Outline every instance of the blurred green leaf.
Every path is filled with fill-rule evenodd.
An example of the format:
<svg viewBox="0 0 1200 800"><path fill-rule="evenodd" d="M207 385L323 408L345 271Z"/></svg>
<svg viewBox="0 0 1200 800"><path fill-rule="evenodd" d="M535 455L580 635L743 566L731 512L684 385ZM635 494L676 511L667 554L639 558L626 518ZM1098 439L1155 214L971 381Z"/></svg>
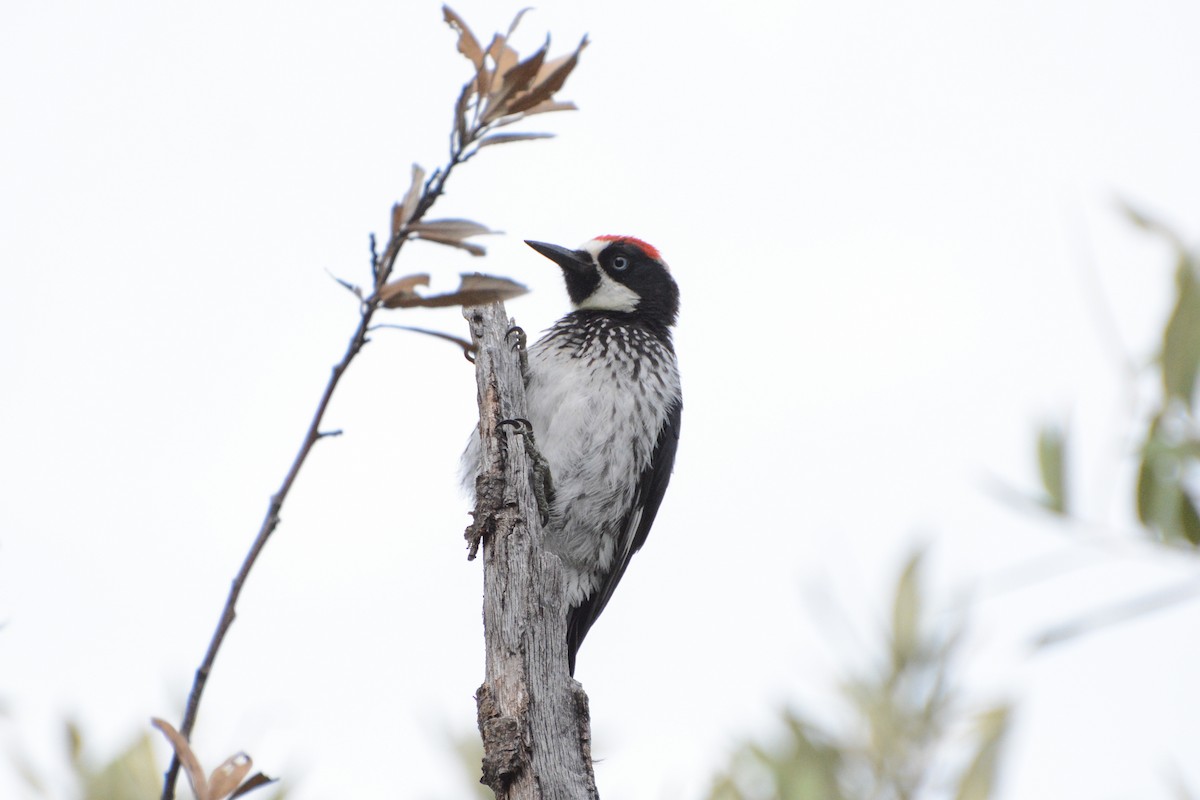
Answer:
<svg viewBox="0 0 1200 800"><path fill-rule="evenodd" d="M955 800L986 800L992 796L1002 743L1008 728L1011 710L1008 705L1001 705L981 714L977 721L980 736L979 745L971 761L959 782Z"/></svg>
<svg viewBox="0 0 1200 800"><path fill-rule="evenodd" d="M960 748L963 716L956 699L958 693L953 678L964 630L962 624L930 624L925 607L922 580L923 551L917 550L906 560L894 588L892 631L887 632L886 657L871 671L846 679L841 690L851 720L840 733L818 726L793 709L783 712L784 733L771 743L747 742L732 755L728 766L713 782L707 800L910 800L940 792L948 780L943 762ZM1008 710L1004 705L976 717L970 764L948 777L961 789L960 800L986 800L990 795Z"/></svg>
<svg viewBox="0 0 1200 800"><path fill-rule="evenodd" d="M162 775L149 733L137 737L123 752L97 770L85 769L82 776L85 800L111 800L116 797L125 800L152 800L160 796Z"/></svg>
<svg viewBox="0 0 1200 800"><path fill-rule="evenodd" d="M155 738L148 732L142 734L109 761L96 765L87 757L88 747L83 731L76 722L69 720L63 723L65 751L64 756L78 788L70 796L88 800L157 800L162 794L163 765L154 746ZM9 755L10 765L14 767L31 790L42 796L46 796L46 782L42 776L17 750ZM268 796L259 791L254 797L262 796L262 800L285 800L287 792L286 787L279 786ZM190 795L185 791L178 794L182 798Z"/></svg>
<svg viewBox="0 0 1200 800"><path fill-rule="evenodd" d="M779 786L782 796L799 800L841 800L844 796L838 784L838 773L842 765L842 757L837 748L821 740L820 734L802 719L792 712L786 712L784 717L792 738L792 752L789 761L790 769L781 772Z"/></svg>
<svg viewBox="0 0 1200 800"><path fill-rule="evenodd" d="M1189 474L1189 468L1197 463L1197 441L1190 439L1180 442L1173 441L1168 433L1167 416L1181 414L1176 405L1153 417L1144 443L1137 478L1137 512L1139 520L1162 540L1169 542L1187 542L1193 545L1200 545L1200 517L1194 500L1185 484L1185 476ZM1180 427L1187 423L1186 419L1176 419Z"/></svg>
<svg viewBox="0 0 1200 800"><path fill-rule="evenodd" d="M1067 504L1065 462L1066 437L1061 427L1054 425L1047 425L1042 428L1038 436L1038 458L1041 481L1046 494L1045 507L1058 514L1067 514Z"/></svg>
<svg viewBox="0 0 1200 800"><path fill-rule="evenodd" d="M1174 307L1164 330L1161 360L1163 389L1168 398L1177 398L1190 408L1193 401L1198 371L1200 371L1200 283L1194 261L1185 250L1179 248L1176 272L1176 295Z"/></svg>
<svg viewBox="0 0 1200 800"><path fill-rule="evenodd" d="M1135 208L1127 202L1121 200L1120 204L1127 217L1136 225L1144 230L1158 235L1166 239L1177 249L1182 249L1182 243L1180 239L1171 228L1151 215L1139 209Z"/></svg>
<svg viewBox="0 0 1200 800"><path fill-rule="evenodd" d="M78 771L84 770L82 759L82 734L77 723L72 720L68 720L65 724L65 731L68 751L68 756L73 767Z"/></svg>
<svg viewBox="0 0 1200 800"><path fill-rule="evenodd" d="M1181 490L1179 494L1180 509L1179 510L1180 532L1184 538L1192 545L1200 545L1200 518L1194 500L1186 491Z"/></svg>
<svg viewBox="0 0 1200 800"><path fill-rule="evenodd" d="M1183 537L1180 528L1180 516L1182 493L1175 470L1165 457L1146 453L1143 458L1138 477L1138 514L1140 520L1164 541L1176 540Z"/></svg>
<svg viewBox="0 0 1200 800"><path fill-rule="evenodd" d="M1151 217L1140 210L1135 208L1127 202L1121 201L1122 209L1128 218L1135 224L1145 230L1162 233L1164 230L1162 225Z"/></svg>
<svg viewBox="0 0 1200 800"><path fill-rule="evenodd" d="M49 797L44 780L32 763L21 751L13 750L8 753L9 765L32 793L39 797Z"/></svg>
<svg viewBox="0 0 1200 800"><path fill-rule="evenodd" d="M893 658L898 667L917 656L920 636L920 620L922 609L920 583L920 571L923 553L919 550L910 555L897 582L893 607L892 633L893 645Z"/></svg>
<svg viewBox="0 0 1200 800"><path fill-rule="evenodd" d="M1142 448L1141 462L1138 469L1136 489L1136 506L1139 522L1149 527L1154 527L1159 505L1158 494L1159 490L1157 478L1154 469L1154 455L1152 444L1157 440L1161 426L1161 413L1152 419L1147 434L1146 441Z"/></svg>

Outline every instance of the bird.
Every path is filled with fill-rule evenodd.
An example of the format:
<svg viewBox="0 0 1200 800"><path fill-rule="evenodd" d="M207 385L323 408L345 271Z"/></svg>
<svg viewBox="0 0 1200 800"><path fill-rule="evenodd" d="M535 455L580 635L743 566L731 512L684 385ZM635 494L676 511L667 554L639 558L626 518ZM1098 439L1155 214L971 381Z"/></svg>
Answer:
<svg viewBox="0 0 1200 800"><path fill-rule="evenodd" d="M673 470L679 438L682 407L681 383L672 336L679 309L679 289L658 249L633 236L603 234L574 249L532 240L525 244L560 266L572 307L526 351L527 412L535 447L549 470L551 491L544 528L545 544L564 564L568 668L573 677L579 646L612 597L634 554L643 546L660 507ZM478 445L464 454L464 484L470 490L478 470Z"/></svg>

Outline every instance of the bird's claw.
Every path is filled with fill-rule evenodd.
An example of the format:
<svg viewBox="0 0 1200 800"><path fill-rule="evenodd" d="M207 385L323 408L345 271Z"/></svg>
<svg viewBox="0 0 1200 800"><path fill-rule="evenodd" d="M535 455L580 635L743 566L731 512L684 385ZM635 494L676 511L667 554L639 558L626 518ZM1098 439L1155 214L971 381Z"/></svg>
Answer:
<svg viewBox="0 0 1200 800"><path fill-rule="evenodd" d="M532 425L529 420L522 418L503 419L497 423L497 428L508 426L514 427L516 435L527 436L531 442L533 438L533 430Z"/></svg>
<svg viewBox="0 0 1200 800"><path fill-rule="evenodd" d="M511 335L516 334L516 340L515 347L524 350L527 345L527 336L523 328L517 325L514 325L507 330L505 336L506 340Z"/></svg>
<svg viewBox="0 0 1200 800"><path fill-rule="evenodd" d="M516 339L513 347L518 350L522 375L527 384L528 382L528 365L527 342L527 336L524 330L519 326L514 325L507 330L505 336L506 340L511 335L516 334Z"/></svg>
<svg viewBox="0 0 1200 800"><path fill-rule="evenodd" d="M499 421L497 427L513 426L515 434L525 438L525 450L533 465L533 488L538 507L542 525L547 525L550 519L550 506L553 501L554 494L551 471L548 463L537 448L532 424L529 420L522 418L512 418Z"/></svg>

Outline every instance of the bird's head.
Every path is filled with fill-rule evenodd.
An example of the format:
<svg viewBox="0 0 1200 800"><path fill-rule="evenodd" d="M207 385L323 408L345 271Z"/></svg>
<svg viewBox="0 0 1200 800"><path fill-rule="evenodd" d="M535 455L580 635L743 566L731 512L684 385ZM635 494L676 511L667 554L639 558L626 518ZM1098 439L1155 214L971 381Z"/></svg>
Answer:
<svg viewBox="0 0 1200 800"><path fill-rule="evenodd" d="M604 235L591 240L575 250L556 245L526 240L527 245L561 266L570 299L577 310L591 310L630 314L650 322L669 327L675 323L679 302L679 290L659 252L645 241L629 236Z"/></svg>

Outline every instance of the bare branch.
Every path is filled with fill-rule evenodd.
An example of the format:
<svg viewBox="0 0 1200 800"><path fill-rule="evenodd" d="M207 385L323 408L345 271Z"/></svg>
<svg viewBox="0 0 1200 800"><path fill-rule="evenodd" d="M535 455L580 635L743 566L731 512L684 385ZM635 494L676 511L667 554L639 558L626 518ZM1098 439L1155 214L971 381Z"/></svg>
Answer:
<svg viewBox="0 0 1200 800"><path fill-rule="evenodd" d="M473 533L484 540L484 619L486 643L486 677L476 696L479 727L484 743L483 782L494 790L499 800L542 800L546 798L598 798L591 761L589 718L586 693L568 674L563 572L559 559L544 549L538 504L532 482L533 463L521 430L501 422L524 418L526 411L524 382L519 356L505 336L512 327L501 304L464 309L477 350L476 367L482 453Z"/></svg>

